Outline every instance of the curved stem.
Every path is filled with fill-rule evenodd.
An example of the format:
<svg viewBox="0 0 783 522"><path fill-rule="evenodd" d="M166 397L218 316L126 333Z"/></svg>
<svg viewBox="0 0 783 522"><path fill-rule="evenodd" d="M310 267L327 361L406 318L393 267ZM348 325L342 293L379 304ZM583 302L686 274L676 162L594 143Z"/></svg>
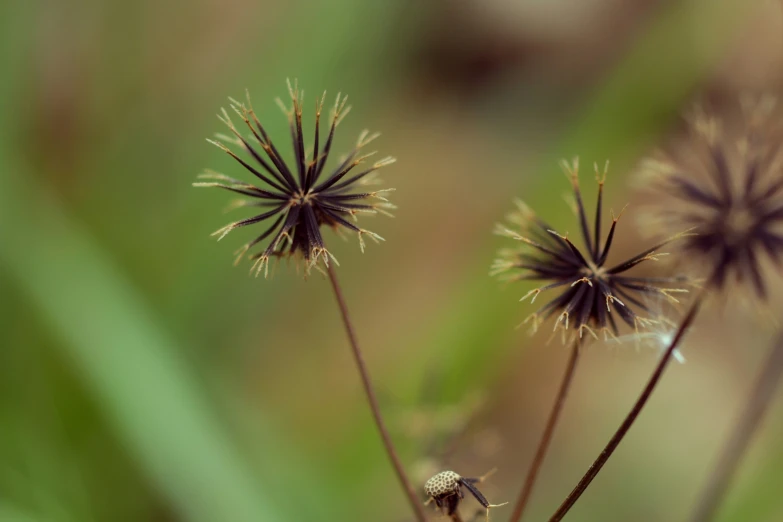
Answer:
<svg viewBox="0 0 783 522"><path fill-rule="evenodd" d="M366 364L359 346L357 338L333 265L329 264L328 273L342 317L346 332L369 405L384 446L395 470L398 479L419 522L426 522L426 517L423 506L416 494L406 474L382 417Z"/></svg>
<svg viewBox="0 0 783 522"><path fill-rule="evenodd" d="M778 336L772 349L762 368L761 373L729 440L702 494L691 521L696 522L706 522L712 519L723 498L751 441L772 401L783 374L783 331Z"/></svg>
<svg viewBox="0 0 783 522"><path fill-rule="evenodd" d="M549 520L549 522L558 522L563 518L578 500L612 455L628 432L655 389L672 357L673 352L677 347L687 329L691 325L697 314L706 291L702 290L695 299L688 312L678 328L674 337L633 407L606 446L576 486Z"/></svg>
<svg viewBox="0 0 783 522"><path fill-rule="evenodd" d="M518 522L522 517L545 457L567 396L574 375L582 342L581 338L577 337L572 345L565 372L563 376L553 405L543 432L538 444L535 455L527 474L510 519L510 522Z"/></svg>

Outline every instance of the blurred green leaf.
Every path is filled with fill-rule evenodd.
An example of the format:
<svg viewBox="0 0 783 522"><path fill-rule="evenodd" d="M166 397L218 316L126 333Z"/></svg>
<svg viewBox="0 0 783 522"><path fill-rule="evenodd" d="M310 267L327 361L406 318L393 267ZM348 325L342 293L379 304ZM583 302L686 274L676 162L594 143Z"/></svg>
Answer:
<svg viewBox="0 0 783 522"><path fill-rule="evenodd" d="M91 388L118 435L136 455L140 464L185 517L195 521L233 520L240 521L279 519L251 470L220 423L188 363L177 355L173 343L150 316L143 301L84 231L66 215L45 188L35 186L33 177L25 175L22 167L10 168L7 161L6 168L0 172L0 263L22 291L39 309L42 316L62 341L61 347Z"/></svg>
<svg viewBox="0 0 783 522"><path fill-rule="evenodd" d="M48 522L46 519L39 517L33 515L5 502L0 501L0 522Z"/></svg>

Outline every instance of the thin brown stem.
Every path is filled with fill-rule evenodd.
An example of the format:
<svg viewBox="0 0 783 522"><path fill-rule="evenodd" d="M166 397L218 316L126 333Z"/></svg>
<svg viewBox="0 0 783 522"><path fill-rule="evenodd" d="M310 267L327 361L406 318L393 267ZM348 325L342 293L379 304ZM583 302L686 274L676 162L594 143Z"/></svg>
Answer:
<svg viewBox="0 0 783 522"><path fill-rule="evenodd" d="M370 408L388 456L394 468L400 483L414 512L417 521L422 522L427 521L424 509L403 467L382 417L366 364L363 357L352 322L350 318L346 303L333 266L330 264L327 270L338 305L340 309L345 328L356 364Z"/></svg>
<svg viewBox="0 0 783 522"><path fill-rule="evenodd" d="M633 407L606 446L576 486L549 520L549 522L559 522L569 511L589 486L617 448L634 423L656 387L682 338L688 328L694 320L702 303L706 290L702 290L696 298L677 330L674 337Z"/></svg>
<svg viewBox="0 0 783 522"><path fill-rule="evenodd" d="M762 367L761 373L738 421L707 484L702 493L691 522L706 522L712 519L725 495L744 455L762 421L765 414L773 399L783 374L783 331L778 336L772 349Z"/></svg>
<svg viewBox="0 0 783 522"><path fill-rule="evenodd" d="M576 337L572 345L565 372L563 376L553 405L543 432L538 444L535 455L527 474L510 519L510 522L517 522L521 520L545 457L566 399L569 388L574 376L582 341L580 337Z"/></svg>

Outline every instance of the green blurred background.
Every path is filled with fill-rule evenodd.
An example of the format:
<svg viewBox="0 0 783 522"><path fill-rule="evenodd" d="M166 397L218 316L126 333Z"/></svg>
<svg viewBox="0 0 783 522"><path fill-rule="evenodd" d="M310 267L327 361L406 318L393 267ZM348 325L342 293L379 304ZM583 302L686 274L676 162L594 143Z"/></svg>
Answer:
<svg viewBox="0 0 783 522"><path fill-rule="evenodd" d="M321 91L347 93L354 108L339 130L337 150L348 148L362 128L382 131L376 148L399 159L382 174L399 208L394 219L369 217L363 224L388 240L360 254L357 243L328 236L386 416L417 485L442 468L473 476L500 468L483 490L493 503L515 498L567 356L566 349L514 327L532 308L517 301L527 288L503 287L486 275L495 251L504 242L490 231L521 196L564 231L575 225L561 196L568 188L555 160L580 154L584 166L611 158L607 203L616 210L631 201L619 240L618 256L638 250L630 167L696 95L730 100L743 90L778 89L783 78L783 18L779 1L492 0L371 2L356 0L269 2L236 1L9 1L0 4L0 396L0 521L406 521L410 516L372 425L327 281L317 275L304 282L293 270L280 269L271 281L248 277L249 264L233 267L231 254L252 232L238 230L217 244L208 235L236 215L223 215L228 195L189 187L204 167L247 179L246 173L203 139L224 130L214 114L249 88L259 117L282 144L287 136L286 121L272 100L286 94L285 78L298 78L310 104ZM644 415L568 520L663 521L684 519L755 375L770 333L750 317L715 310L703 315L683 350L688 363L672 366ZM585 356L528 515L532 521L548 516L586 468L635 398L658 353L596 343ZM777 404L753 447L720 521L783 521L783 417ZM593 198L592 172L583 172L586 197ZM503 520L511 509L499 508L492 519Z"/></svg>

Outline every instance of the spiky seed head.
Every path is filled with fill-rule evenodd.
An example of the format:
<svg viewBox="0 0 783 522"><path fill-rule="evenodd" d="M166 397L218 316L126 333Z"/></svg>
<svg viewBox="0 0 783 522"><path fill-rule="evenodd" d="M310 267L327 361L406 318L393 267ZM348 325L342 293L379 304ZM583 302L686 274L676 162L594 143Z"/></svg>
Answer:
<svg viewBox="0 0 783 522"><path fill-rule="evenodd" d="M460 486L459 482L461 478L460 475L452 471L443 471L430 478L425 484L424 488L427 495L432 498L436 499L445 496L453 494L458 490Z"/></svg>
<svg viewBox="0 0 783 522"><path fill-rule="evenodd" d="M780 269L783 264L783 126L773 99L765 98L748 104L739 112L724 108L720 118L699 107L688 118L688 135L642 162L639 180L648 200L654 202L647 207L650 229L663 233L680 227L693 228L695 233L678 244L680 258L694 263L709 285L721 291L730 283L751 283L753 294L763 299L769 294L764 266L770 259Z"/></svg>
<svg viewBox="0 0 783 522"><path fill-rule="evenodd" d="M246 104L230 98L230 107L247 128L243 136L225 109L217 116L228 128L230 135L218 135L216 140L207 140L229 155L256 178L256 185L210 171L200 176L204 180L193 184L198 187L219 187L251 198L243 204L233 204L231 208L258 207L261 214L227 224L213 234L221 239L236 228L271 222L260 234L237 251L237 262L254 246L267 240L266 248L251 256L256 274L268 272L270 258L297 256L305 260L305 275L320 261L327 266L330 260L337 262L326 247L320 228L325 225L337 231L346 230L356 233L363 251L365 236L377 242L383 240L379 235L359 227L354 222L359 214L387 213L395 207L383 196L392 189L379 190L367 188L378 181L375 171L393 163L395 158L388 157L372 162L368 159L375 153L360 154L361 149L379 136L363 130L352 151L335 162L331 162L333 141L336 128L351 108L346 106L347 97L338 94L331 113L327 136L321 136L320 121L326 93L316 101L313 143L306 145L303 124L303 92L289 82L288 88L292 103L290 108L279 102L288 118L293 149L293 161L287 162L258 119L250 103L249 94Z"/></svg>
<svg viewBox="0 0 783 522"><path fill-rule="evenodd" d="M528 292L522 299L531 298L531 303L542 293L552 290L559 290L557 296L548 301L524 321L532 324L533 330L549 318L556 317L554 329L572 333L581 337L586 333L594 337L601 333L607 338L619 334L615 315L635 330L654 322L643 296L659 295L676 302L675 295L688 291L675 285L683 285L682 277L663 278L635 277L625 273L644 261L653 261L667 254L659 250L667 244L688 234L679 234L656 244L623 262L611 265L607 264L619 217L612 214L611 224L606 238L602 244L603 189L608 165L600 169L595 165L598 192L595 216L592 226L588 220L580 189L578 174L579 164L576 158L572 163L563 162L562 166L571 183L575 210L583 245L580 249L569 237L558 233L526 205L517 202L518 211L507 218L511 226L497 225L497 233L518 241L522 245L516 249L502 249L493 266L492 273L510 281L541 281L542 285Z"/></svg>

